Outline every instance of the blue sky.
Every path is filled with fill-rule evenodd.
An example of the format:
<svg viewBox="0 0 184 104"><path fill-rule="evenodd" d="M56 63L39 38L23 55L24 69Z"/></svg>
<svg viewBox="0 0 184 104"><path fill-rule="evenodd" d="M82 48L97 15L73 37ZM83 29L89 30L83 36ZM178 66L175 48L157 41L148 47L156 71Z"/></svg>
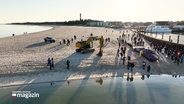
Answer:
<svg viewBox="0 0 184 104"><path fill-rule="evenodd" d="M82 17L85 19L92 19L108 21L114 21L114 20L126 22L124 21L138 21L136 22L145 21L151 21L151 22L159 20L171 21L184 20L184 0L0 0L0 23L19 22L31 22L58 21L62 21L75 20L79 19L79 14L82 13Z"/></svg>

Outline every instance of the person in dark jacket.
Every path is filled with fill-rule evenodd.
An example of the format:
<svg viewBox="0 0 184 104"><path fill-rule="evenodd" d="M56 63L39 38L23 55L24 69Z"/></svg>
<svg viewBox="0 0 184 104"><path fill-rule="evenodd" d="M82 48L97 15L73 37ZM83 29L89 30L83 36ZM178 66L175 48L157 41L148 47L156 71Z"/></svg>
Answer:
<svg viewBox="0 0 184 104"><path fill-rule="evenodd" d="M147 72L150 72L151 68L151 66L149 64L147 67Z"/></svg>
<svg viewBox="0 0 184 104"><path fill-rule="evenodd" d="M48 58L47 61L48 62L47 65L48 67L51 63L51 59L49 58Z"/></svg>
<svg viewBox="0 0 184 104"><path fill-rule="evenodd" d="M51 67L54 67L54 62L52 57L51 60Z"/></svg>
<svg viewBox="0 0 184 104"><path fill-rule="evenodd" d="M132 72L135 65L133 62L131 63L130 64L131 70Z"/></svg>
<svg viewBox="0 0 184 104"><path fill-rule="evenodd" d="M143 64L142 67L143 65L143 70L145 70L146 64L145 60L144 62L143 60Z"/></svg>
<svg viewBox="0 0 184 104"><path fill-rule="evenodd" d="M68 59L66 62L67 65L67 69L69 69L70 65L70 61Z"/></svg>
<svg viewBox="0 0 184 104"><path fill-rule="evenodd" d="M122 61L124 62L122 62L124 66L125 64L125 57L124 55Z"/></svg>

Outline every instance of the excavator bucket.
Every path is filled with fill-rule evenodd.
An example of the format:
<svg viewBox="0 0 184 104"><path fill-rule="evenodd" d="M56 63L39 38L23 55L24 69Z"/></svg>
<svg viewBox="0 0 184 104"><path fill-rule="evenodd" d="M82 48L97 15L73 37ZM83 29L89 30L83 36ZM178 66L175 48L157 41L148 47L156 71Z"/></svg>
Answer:
<svg viewBox="0 0 184 104"><path fill-rule="evenodd" d="M100 50L98 54L96 55L101 56L102 56L102 52Z"/></svg>

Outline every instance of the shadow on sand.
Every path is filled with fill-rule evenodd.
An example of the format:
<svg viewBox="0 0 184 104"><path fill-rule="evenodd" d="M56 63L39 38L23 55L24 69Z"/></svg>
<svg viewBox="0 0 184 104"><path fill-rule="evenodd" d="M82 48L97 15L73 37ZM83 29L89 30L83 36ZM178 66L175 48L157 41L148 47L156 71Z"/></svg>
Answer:
<svg viewBox="0 0 184 104"><path fill-rule="evenodd" d="M46 42L48 43L44 42L40 42L38 43L37 43L29 45L26 47L24 48L29 48L40 47L51 43Z"/></svg>
<svg viewBox="0 0 184 104"><path fill-rule="evenodd" d="M76 90L72 96L71 96L66 104L73 104L75 99L76 99L77 96L81 94L81 93L85 88L87 84L88 80L89 79L91 74L92 74L93 70L95 70L97 64L100 59L99 55L98 57L97 55L93 60L93 64L94 64L96 65L92 65L88 67L83 68L89 70L87 71L89 72L85 73L85 77L83 78L81 83L77 90Z"/></svg>

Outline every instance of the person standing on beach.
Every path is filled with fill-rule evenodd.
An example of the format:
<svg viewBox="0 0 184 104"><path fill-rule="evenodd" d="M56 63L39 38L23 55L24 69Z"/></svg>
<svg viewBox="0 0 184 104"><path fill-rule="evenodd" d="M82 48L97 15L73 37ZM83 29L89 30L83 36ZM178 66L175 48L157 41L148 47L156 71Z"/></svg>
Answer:
<svg viewBox="0 0 184 104"><path fill-rule="evenodd" d="M124 56L126 52L126 47L124 47L123 52Z"/></svg>
<svg viewBox="0 0 184 104"><path fill-rule="evenodd" d="M142 49L139 53L139 56L142 57L143 52Z"/></svg>
<svg viewBox="0 0 184 104"><path fill-rule="evenodd" d="M119 43L119 49L121 45L119 41L118 45Z"/></svg>
<svg viewBox="0 0 184 104"><path fill-rule="evenodd" d="M120 54L120 58L122 61L122 59L123 54L121 50Z"/></svg>
<svg viewBox="0 0 184 104"><path fill-rule="evenodd" d="M129 57L128 55L128 61L132 60L131 59L130 55Z"/></svg>
<svg viewBox="0 0 184 104"><path fill-rule="evenodd" d="M146 64L145 60L144 62L143 60L143 64L142 67L143 65L143 70L145 70Z"/></svg>
<svg viewBox="0 0 184 104"><path fill-rule="evenodd" d="M130 64L131 70L132 72L135 65L133 62Z"/></svg>
<svg viewBox="0 0 184 104"><path fill-rule="evenodd" d="M50 64L49 67L50 70L52 70L52 64Z"/></svg>
<svg viewBox="0 0 184 104"><path fill-rule="evenodd" d="M128 60L127 66L127 70L129 70L130 66L130 62Z"/></svg>
<svg viewBox="0 0 184 104"><path fill-rule="evenodd" d="M119 47L117 51L117 55L119 58Z"/></svg>
<svg viewBox="0 0 184 104"><path fill-rule="evenodd" d="M69 69L70 65L70 61L68 59L66 62L67 65L67 69Z"/></svg>
<svg viewBox="0 0 184 104"><path fill-rule="evenodd" d="M131 62L130 61L131 59L129 55L128 58L127 67L128 71L131 66Z"/></svg>
<svg viewBox="0 0 184 104"><path fill-rule="evenodd" d="M54 67L54 62L52 57L51 59L51 67L55 68Z"/></svg>
<svg viewBox="0 0 184 104"><path fill-rule="evenodd" d="M122 62L124 66L125 64L125 57L124 55L122 61L124 62Z"/></svg>
<svg viewBox="0 0 184 104"><path fill-rule="evenodd" d="M150 72L151 68L151 66L149 64L147 67L147 72Z"/></svg>
<svg viewBox="0 0 184 104"><path fill-rule="evenodd" d="M123 46L121 46L121 51L123 55L124 48L123 50Z"/></svg>
<svg viewBox="0 0 184 104"><path fill-rule="evenodd" d="M68 38L67 40L67 44L69 47L70 43L70 40Z"/></svg>
<svg viewBox="0 0 184 104"><path fill-rule="evenodd" d="M184 54L182 54L181 57L181 63L183 63L184 58Z"/></svg>
<svg viewBox="0 0 184 104"><path fill-rule="evenodd" d="M71 42L73 43L73 38L71 38Z"/></svg>
<svg viewBox="0 0 184 104"><path fill-rule="evenodd" d="M51 63L51 59L49 57L47 61L48 62L47 65L48 67Z"/></svg>
<svg viewBox="0 0 184 104"><path fill-rule="evenodd" d="M76 39L76 35L74 35L74 39Z"/></svg>
<svg viewBox="0 0 184 104"><path fill-rule="evenodd" d="M144 74L141 74L141 79L144 80L145 78Z"/></svg>
<svg viewBox="0 0 184 104"><path fill-rule="evenodd" d="M177 64L178 66L180 62L180 56L176 56Z"/></svg>
<svg viewBox="0 0 184 104"><path fill-rule="evenodd" d="M65 38L64 40L63 38L63 44L67 43L66 42Z"/></svg>

